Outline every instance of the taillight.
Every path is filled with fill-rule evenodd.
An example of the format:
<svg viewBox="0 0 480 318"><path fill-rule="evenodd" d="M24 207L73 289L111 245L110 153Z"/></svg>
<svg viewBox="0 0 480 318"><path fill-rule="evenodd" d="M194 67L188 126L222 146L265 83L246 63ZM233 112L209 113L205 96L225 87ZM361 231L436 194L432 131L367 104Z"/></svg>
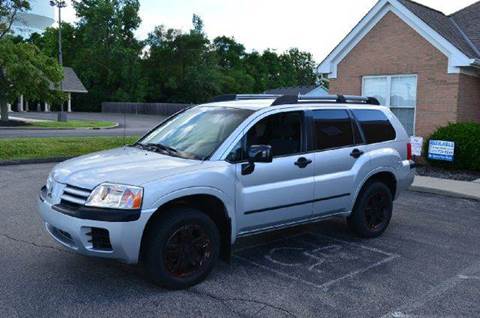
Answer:
<svg viewBox="0 0 480 318"><path fill-rule="evenodd" d="M411 143L407 143L407 160L412 160L412 147Z"/></svg>

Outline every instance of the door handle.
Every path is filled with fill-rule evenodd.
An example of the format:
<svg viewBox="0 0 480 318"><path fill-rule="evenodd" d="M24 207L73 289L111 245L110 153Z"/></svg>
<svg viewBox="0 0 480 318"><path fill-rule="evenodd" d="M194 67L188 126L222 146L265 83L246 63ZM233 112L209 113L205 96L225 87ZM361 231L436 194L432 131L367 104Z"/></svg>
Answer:
<svg viewBox="0 0 480 318"><path fill-rule="evenodd" d="M308 159L304 157L300 157L294 164L300 168L304 168L313 162L311 161L313 160Z"/></svg>
<svg viewBox="0 0 480 318"><path fill-rule="evenodd" d="M350 156L356 159L363 155L364 153L365 152L358 149L354 149L351 153Z"/></svg>

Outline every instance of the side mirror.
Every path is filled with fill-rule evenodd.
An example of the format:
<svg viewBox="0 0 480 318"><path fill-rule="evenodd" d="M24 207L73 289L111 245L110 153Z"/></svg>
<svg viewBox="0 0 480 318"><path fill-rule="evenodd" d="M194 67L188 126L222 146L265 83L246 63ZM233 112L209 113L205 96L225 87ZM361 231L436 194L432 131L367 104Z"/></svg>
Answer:
<svg viewBox="0 0 480 318"><path fill-rule="evenodd" d="M263 163L268 163L272 162L273 158L271 146L269 145L253 145L249 147L248 152L248 159L250 163L256 163L254 162Z"/></svg>
<svg viewBox="0 0 480 318"><path fill-rule="evenodd" d="M255 163L269 163L273 161L273 157L270 145L253 145L248 148L248 163L242 164L242 175L248 175L254 172L255 167Z"/></svg>

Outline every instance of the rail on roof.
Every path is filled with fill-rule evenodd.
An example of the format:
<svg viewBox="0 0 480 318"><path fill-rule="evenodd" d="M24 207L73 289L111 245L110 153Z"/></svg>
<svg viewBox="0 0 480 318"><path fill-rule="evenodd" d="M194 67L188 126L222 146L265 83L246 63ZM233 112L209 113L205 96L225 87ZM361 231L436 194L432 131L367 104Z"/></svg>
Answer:
<svg viewBox="0 0 480 318"><path fill-rule="evenodd" d="M370 97L349 95L328 95L316 97L300 97L293 95L285 95L276 99L272 104L272 106L276 106L288 104L308 104L321 103L344 104L359 104L380 105L378 99L374 97Z"/></svg>
<svg viewBox="0 0 480 318"><path fill-rule="evenodd" d="M257 100L272 99L276 99L282 96L283 95L273 94L224 94L226 95L222 95L214 97L210 102L235 101L238 100Z"/></svg>
<svg viewBox="0 0 480 318"><path fill-rule="evenodd" d="M233 101L244 100L256 100L275 99L271 106L276 106L290 104L303 104L326 103L349 104L358 104L381 105L376 97L370 97L350 95L329 95L314 97L308 97L292 95L261 94L229 94L218 96L212 99L211 102Z"/></svg>

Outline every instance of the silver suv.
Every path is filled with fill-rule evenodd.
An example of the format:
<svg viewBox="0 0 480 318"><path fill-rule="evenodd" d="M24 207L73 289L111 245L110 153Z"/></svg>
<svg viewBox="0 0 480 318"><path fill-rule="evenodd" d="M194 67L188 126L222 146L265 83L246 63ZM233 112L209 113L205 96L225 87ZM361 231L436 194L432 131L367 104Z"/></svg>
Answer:
<svg viewBox="0 0 480 318"><path fill-rule="evenodd" d="M204 280L220 256L228 261L232 246L239 237L317 221L332 216L345 216L349 226L357 235L367 238L377 237L386 230L392 215L392 202L401 191L409 187L414 177L414 168L408 136L401 124L388 108L378 106L377 99L351 96L329 96L313 99L300 99L294 96L250 95L227 95L216 98L214 102L189 108L168 118L133 145L83 156L63 162L53 169L41 191L38 208L47 230L55 240L70 249L85 255L113 258L128 263L142 262L149 277L156 283L171 289L185 288Z"/></svg>

